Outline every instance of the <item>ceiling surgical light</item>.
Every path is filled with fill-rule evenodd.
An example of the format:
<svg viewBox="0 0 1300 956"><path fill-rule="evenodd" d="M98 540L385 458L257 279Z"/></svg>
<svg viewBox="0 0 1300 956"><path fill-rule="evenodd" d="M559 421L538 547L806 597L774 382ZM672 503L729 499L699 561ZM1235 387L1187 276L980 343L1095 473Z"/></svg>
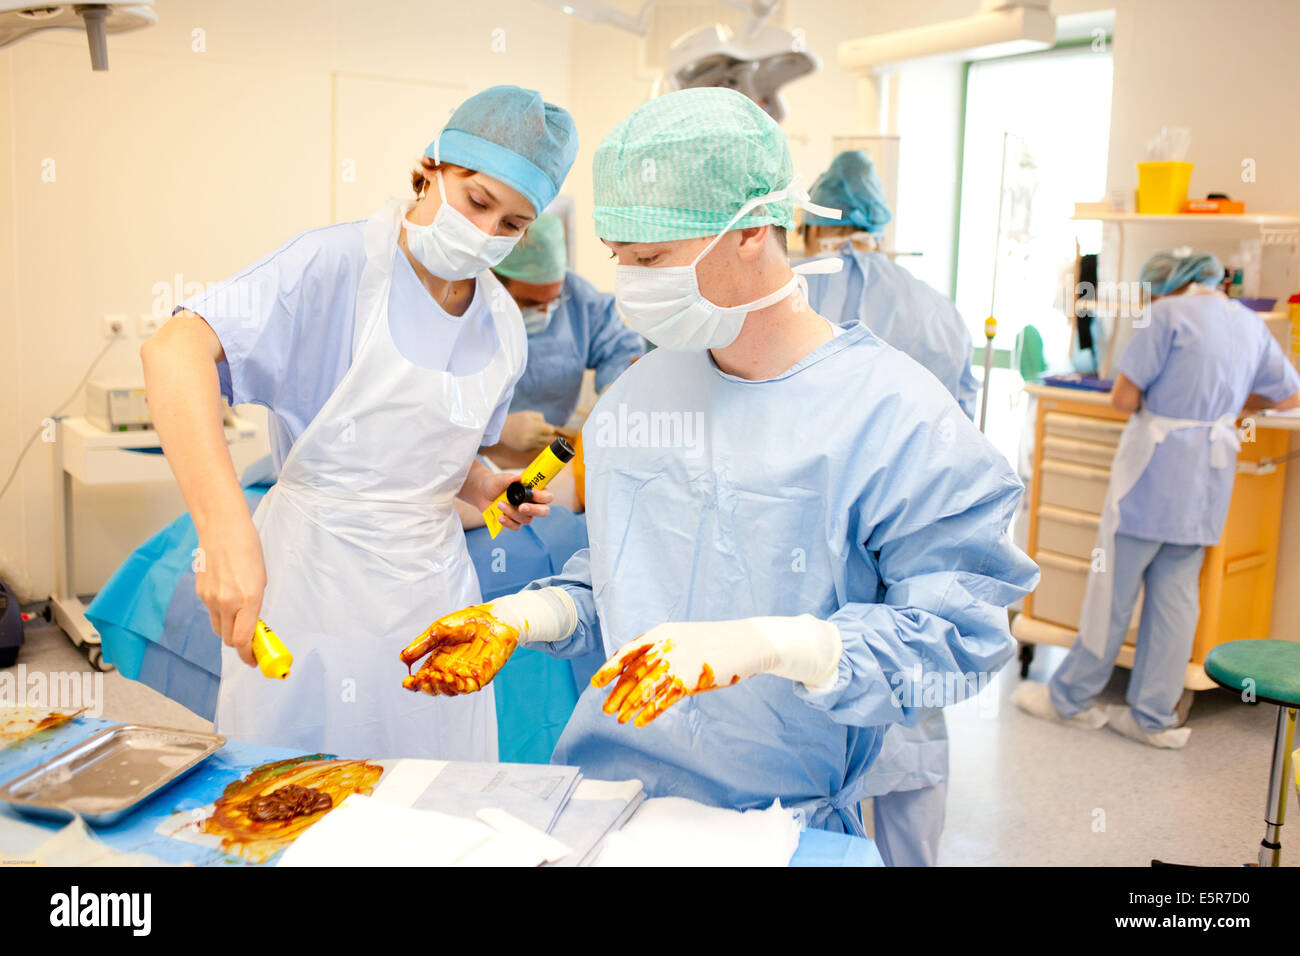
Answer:
<svg viewBox="0 0 1300 956"><path fill-rule="evenodd" d="M128 3L33 4L29 2L15 3L10 0L0 0L0 49L38 31L53 29L84 29L87 37L93 71L108 70L107 47L107 34L127 31L152 25L157 22L152 0Z"/></svg>

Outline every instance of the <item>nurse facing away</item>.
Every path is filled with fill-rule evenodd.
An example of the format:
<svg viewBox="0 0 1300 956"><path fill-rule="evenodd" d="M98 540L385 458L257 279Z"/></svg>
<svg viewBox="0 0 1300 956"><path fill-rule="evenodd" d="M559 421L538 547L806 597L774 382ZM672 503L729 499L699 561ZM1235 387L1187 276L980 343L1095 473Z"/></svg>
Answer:
<svg viewBox="0 0 1300 956"><path fill-rule="evenodd" d="M578 149L570 114L530 90L498 85L469 98L455 111L414 172L415 201L392 200L368 220L309 230L227 281L183 303L162 331L141 349L149 400L162 444L195 522L203 560L196 587L224 644L216 730L238 740L355 756L494 760L497 736L492 695L438 700L392 691L402 675L394 652L433 618L479 599L479 587L452 500L484 509L516 476L492 473L474 458L479 446L497 442L527 351L519 310L491 272L558 191ZM279 480L250 519L221 430L220 396L232 402L266 406ZM259 616L274 628L295 657L289 680L271 681L254 669L250 641ZM507 527L515 528L548 511L545 491L530 505L505 509Z"/></svg>
<svg viewBox="0 0 1300 956"><path fill-rule="evenodd" d="M559 574L465 614L561 658L600 650L608 660L584 691L552 757L598 779L641 779L651 796L682 796L716 806L745 809L781 803L798 809L812 827L859 834L863 776L877 756L887 725L918 720L925 704L943 706L1013 656L1005 606L1034 587L1038 570L1005 533L1022 489L1014 474L934 378L855 321L842 327L808 309L784 246L796 204L833 216L796 188L786 139L768 114L736 91L706 87L651 99L618 124L595 151L594 172L596 231L617 259L615 295L628 324L658 346L610 385L585 425L589 548L573 556ZM464 617L430 629L423 686L435 694L467 688L454 642ZM628 423L688 420L699 430L690 443ZM481 687L493 673L478 667L472 680Z"/></svg>
<svg viewBox="0 0 1300 956"><path fill-rule="evenodd" d="M1086 587L1078 637L1048 685L1025 681L1012 697L1027 713L1093 730L1108 726L1124 735L1156 747L1181 749L1191 735L1176 712L1199 618L1199 577L1206 547L1218 543L1230 503L1240 442L1235 423L1242 408L1300 408L1300 380L1261 318L1217 290L1224 268L1212 255L1160 253L1143 265L1139 279L1150 286L1153 299L1120 359L1111 404L1131 414L1118 445L1097 538L1097 553ZM1142 586L1146 586L1125 706L1098 707L1094 701L1110 679Z"/></svg>

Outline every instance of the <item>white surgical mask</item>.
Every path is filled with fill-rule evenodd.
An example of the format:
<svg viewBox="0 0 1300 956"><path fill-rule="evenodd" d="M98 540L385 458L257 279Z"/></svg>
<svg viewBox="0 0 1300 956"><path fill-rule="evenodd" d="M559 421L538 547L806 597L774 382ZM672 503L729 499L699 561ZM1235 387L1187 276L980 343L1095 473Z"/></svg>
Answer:
<svg viewBox="0 0 1300 956"><path fill-rule="evenodd" d="M660 348L675 350L697 350L726 347L737 338L747 314L785 299L799 289L801 274L834 272L843 266L842 260L828 259L794 266L795 275L784 285L759 299L737 306L725 307L716 305L704 297L699 288L696 266L740 219L758 206L791 198L799 205L829 218L839 218L841 212L810 203L806 192L796 187L793 181L785 188L747 201L727 225L689 265L672 267L616 266L615 295L618 306L629 326Z"/></svg>
<svg viewBox="0 0 1300 956"><path fill-rule="evenodd" d="M542 332L549 326L554 309L547 309L535 306L521 309L521 314L526 333L532 335Z"/></svg>
<svg viewBox="0 0 1300 956"><path fill-rule="evenodd" d="M481 230L447 201L440 168L437 173L437 182L442 202L431 224L421 225L403 219L408 248L418 261L435 276L451 281L467 279L500 263L511 252L519 237L491 236Z"/></svg>

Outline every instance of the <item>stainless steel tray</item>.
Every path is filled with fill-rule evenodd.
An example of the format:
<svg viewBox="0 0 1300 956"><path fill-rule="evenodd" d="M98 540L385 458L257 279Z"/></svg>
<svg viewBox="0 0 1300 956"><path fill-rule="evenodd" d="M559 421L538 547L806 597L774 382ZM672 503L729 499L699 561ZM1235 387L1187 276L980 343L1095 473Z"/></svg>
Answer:
<svg viewBox="0 0 1300 956"><path fill-rule="evenodd" d="M115 824L141 802L187 773L226 743L224 736L127 723L104 730L7 783L0 791L0 799L25 814L66 820L78 815L95 826Z"/></svg>

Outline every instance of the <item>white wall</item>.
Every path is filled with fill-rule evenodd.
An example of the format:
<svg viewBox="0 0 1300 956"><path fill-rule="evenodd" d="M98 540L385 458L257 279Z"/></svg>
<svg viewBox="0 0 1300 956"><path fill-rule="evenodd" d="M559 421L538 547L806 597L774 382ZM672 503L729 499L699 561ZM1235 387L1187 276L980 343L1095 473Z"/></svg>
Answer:
<svg viewBox="0 0 1300 956"><path fill-rule="evenodd" d="M569 22L533 0L507 0L447 7L418 0L386 0L382 3L230 0L159 0L157 27L109 38L110 71L91 72L84 35L40 33L0 52L0 244L0 481L10 468L22 441L72 388L103 345L102 315L122 312L132 316L131 334L104 358L99 373L140 375L135 317L155 305L157 282L217 282L299 231L330 222L333 169L335 75L430 84L471 92L494 83L519 83L563 104L569 97ZM96 590L129 550L184 509L179 494L171 486L123 486L77 492L77 589ZM51 448L38 441L0 507L0 559L27 570L36 594L49 593L54 575L50 530L53 482ZM358 169L357 177L369 183L390 179L392 195L409 191L408 165L441 126L447 107L413 108L410 96L377 97L372 108L413 151L385 170ZM40 179L44 160L54 160L54 182ZM241 467L261 449L246 449L235 461Z"/></svg>
<svg viewBox="0 0 1300 956"><path fill-rule="evenodd" d="M1224 190L1256 210L1300 210L1300 126L1296 122L1295 96L1300 87L1300 60L1295 51L1300 32L1300 5L1291 0L1139 0L1116 4L1115 45L1115 95L1110 141L1110 189L1136 187L1136 163L1146 143L1163 126L1186 126L1191 129L1192 195ZM1241 182L1242 160L1255 159L1258 173L1256 183Z"/></svg>

